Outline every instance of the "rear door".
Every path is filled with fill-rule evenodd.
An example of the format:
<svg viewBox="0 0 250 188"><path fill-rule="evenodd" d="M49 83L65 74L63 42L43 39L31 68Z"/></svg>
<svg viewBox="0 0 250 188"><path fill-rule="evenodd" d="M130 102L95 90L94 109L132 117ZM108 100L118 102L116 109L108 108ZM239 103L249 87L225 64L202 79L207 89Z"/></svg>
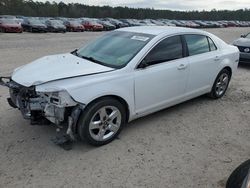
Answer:
<svg viewBox="0 0 250 188"><path fill-rule="evenodd" d="M218 71L219 65L221 61L221 58L216 46L215 45L211 38L204 35L193 34L189 34L184 36L186 41L187 46L189 55L188 59L190 68L190 74L189 79L187 85L187 94L201 94L205 92L208 92L211 88L215 78Z"/></svg>

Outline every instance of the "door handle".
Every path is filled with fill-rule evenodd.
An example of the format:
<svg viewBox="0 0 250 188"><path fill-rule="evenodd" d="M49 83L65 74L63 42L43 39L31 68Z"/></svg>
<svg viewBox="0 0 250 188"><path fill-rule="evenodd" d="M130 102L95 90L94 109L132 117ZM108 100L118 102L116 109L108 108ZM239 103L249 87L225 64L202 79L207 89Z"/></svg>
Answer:
<svg viewBox="0 0 250 188"><path fill-rule="evenodd" d="M180 70L186 69L187 67L188 66L184 64L180 64L177 69Z"/></svg>

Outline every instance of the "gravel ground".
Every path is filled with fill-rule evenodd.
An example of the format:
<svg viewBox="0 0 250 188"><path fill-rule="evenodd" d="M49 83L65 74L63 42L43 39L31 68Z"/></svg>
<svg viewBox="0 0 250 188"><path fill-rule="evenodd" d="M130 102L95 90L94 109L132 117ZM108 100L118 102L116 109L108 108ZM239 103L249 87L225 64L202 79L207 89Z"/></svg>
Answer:
<svg viewBox="0 0 250 188"><path fill-rule="evenodd" d="M203 96L137 120L133 121L126 126L118 139L104 147L93 147L83 143L74 144L73 150L67 151L53 144L50 140L55 134L55 128L48 126L31 126L28 121L24 120L19 111L8 106L6 100L8 93L7 88L0 87L0 187L139 187L188 187L197 188L224 187L227 178L232 170L239 164L250 157L250 129L249 125L250 119L250 64L248 65L240 65L238 71L232 81L226 96L219 100L212 100ZM71 51L76 48L102 34L85 32L83 33L50 34L0 34L0 75L8 75L15 68L45 55ZM227 42L231 42L242 34L249 32L250 28L229 28L227 29L209 29L209 31L219 36Z"/></svg>

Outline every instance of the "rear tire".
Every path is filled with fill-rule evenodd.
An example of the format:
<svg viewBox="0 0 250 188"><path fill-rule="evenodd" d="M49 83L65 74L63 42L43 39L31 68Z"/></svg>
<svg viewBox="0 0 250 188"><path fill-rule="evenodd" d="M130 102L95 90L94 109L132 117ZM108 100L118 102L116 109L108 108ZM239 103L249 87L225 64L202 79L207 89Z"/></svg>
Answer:
<svg viewBox="0 0 250 188"><path fill-rule="evenodd" d="M211 91L208 95L209 97L213 99L217 99L223 97L226 92L231 78L231 74L227 69L223 69L218 75L216 78Z"/></svg>
<svg viewBox="0 0 250 188"><path fill-rule="evenodd" d="M99 146L107 144L114 140L118 136L126 122L126 112L124 106L118 101L113 98L106 97L89 104L81 115L79 119L77 129L78 127L78 134L81 140L84 140L88 143L95 146Z"/></svg>

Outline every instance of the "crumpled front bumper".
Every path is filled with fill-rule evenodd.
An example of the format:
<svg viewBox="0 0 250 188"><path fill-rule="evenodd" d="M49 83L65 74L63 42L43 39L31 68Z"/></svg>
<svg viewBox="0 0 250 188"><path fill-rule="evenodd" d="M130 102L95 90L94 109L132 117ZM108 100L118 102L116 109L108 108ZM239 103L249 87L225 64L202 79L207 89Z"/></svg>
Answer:
<svg viewBox="0 0 250 188"><path fill-rule="evenodd" d="M0 77L0 86L4 86L10 88L15 87L11 84L10 80L11 82L11 78L9 77ZM7 97L7 101L10 106L14 108L18 108L15 103L14 104L12 97L11 99L11 95L8 99Z"/></svg>
<svg viewBox="0 0 250 188"><path fill-rule="evenodd" d="M7 100L10 106L14 108L18 108L21 112L25 120L26 119L30 119L32 124L43 124L45 119L58 126L62 125L67 124L71 126L70 124L76 124L78 117L80 113L84 107L84 105L75 102L70 98L65 98L67 104L63 105L57 104L58 101L51 99L59 99L54 96L47 93L40 93L36 92L35 86L27 87L21 85L15 82L9 77L0 77L0 85L3 86L8 87L10 96Z"/></svg>
<svg viewBox="0 0 250 188"><path fill-rule="evenodd" d="M11 78L9 77L0 77L0 85L5 86L7 86L7 88L10 81Z"/></svg>
<svg viewBox="0 0 250 188"><path fill-rule="evenodd" d="M57 125L58 129L56 130L64 130L66 127L66 131L63 135L57 136L53 139L54 143L64 148L64 144L77 140L77 123L80 115L83 111L85 107L85 104L76 103L72 103L75 105L67 106L59 106L51 103L51 100L44 99L44 96L37 93L34 86L29 87L25 87L13 81L12 81L11 77L0 77L0 86L4 86L9 88L10 97L6 99L11 107L18 108L21 112L25 120L26 119L30 119L32 125L39 124L43 125L48 123L51 124L51 122Z"/></svg>

